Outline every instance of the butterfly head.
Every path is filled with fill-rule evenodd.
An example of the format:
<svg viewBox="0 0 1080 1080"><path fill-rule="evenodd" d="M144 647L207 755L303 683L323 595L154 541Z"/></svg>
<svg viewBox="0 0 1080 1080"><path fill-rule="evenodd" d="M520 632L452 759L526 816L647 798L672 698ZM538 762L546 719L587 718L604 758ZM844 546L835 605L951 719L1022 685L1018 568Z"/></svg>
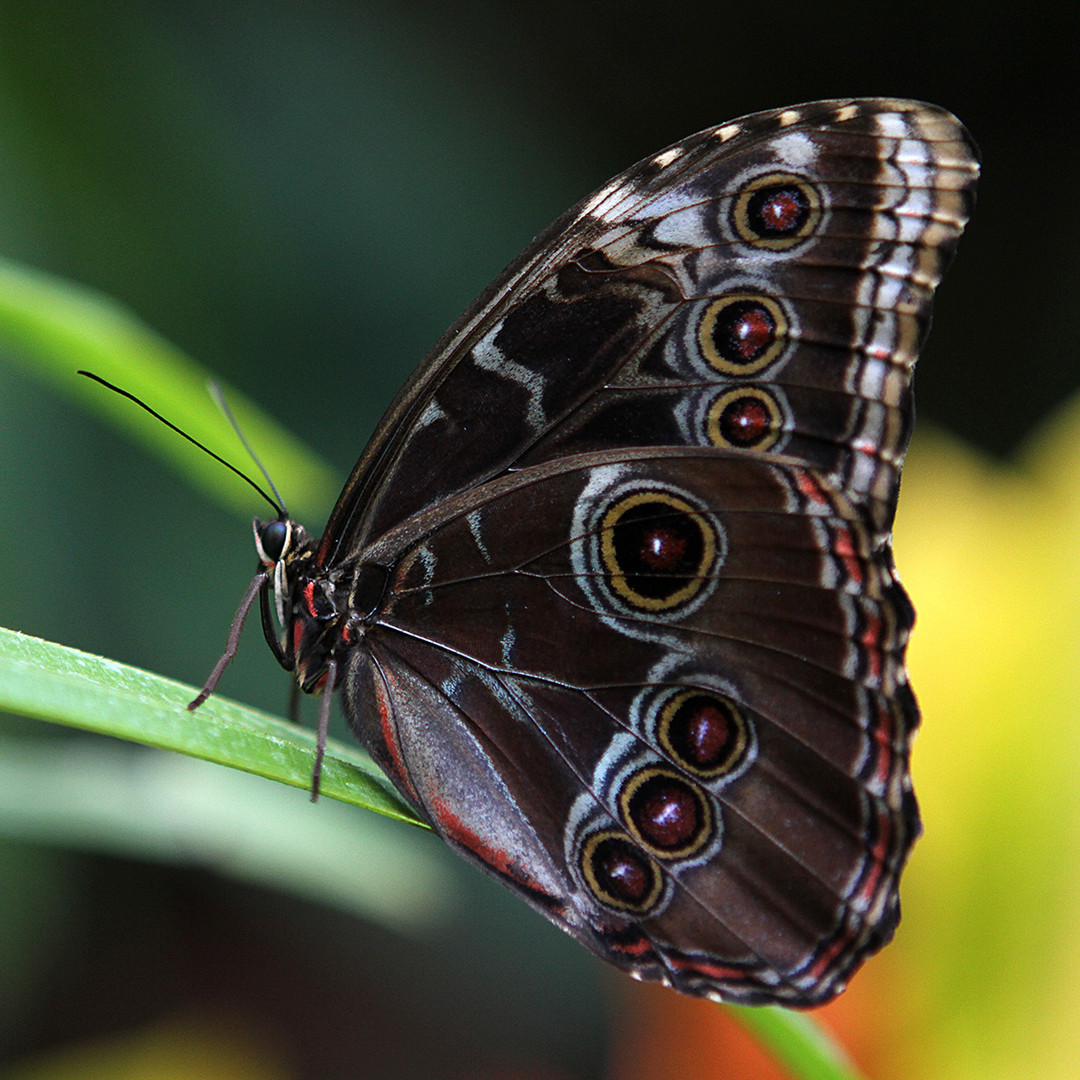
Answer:
<svg viewBox="0 0 1080 1080"><path fill-rule="evenodd" d="M253 519L253 529L256 549L261 566L258 576L262 579L260 591L264 633L279 662L288 670L294 672L301 688L309 693L323 689L328 658L327 639L337 636L329 632L331 624L337 623L338 610L331 582L315 566L314 547L303 527L283 512L271 520ZM273 592L276 626L268 611L271 587Z"/></svg>
<svg viewBox="0 0 1080 1080"><path fill-rule="evenodd" d="M300 568L310 560L310 546L304 528L282 512L276 518L265 521L257 517L253 518L253 529L257 554L264 572L273 585L278 624L282 627L288 626L287 611L288 607L287 600L292 591L292 583L297 579Z"/></svg>

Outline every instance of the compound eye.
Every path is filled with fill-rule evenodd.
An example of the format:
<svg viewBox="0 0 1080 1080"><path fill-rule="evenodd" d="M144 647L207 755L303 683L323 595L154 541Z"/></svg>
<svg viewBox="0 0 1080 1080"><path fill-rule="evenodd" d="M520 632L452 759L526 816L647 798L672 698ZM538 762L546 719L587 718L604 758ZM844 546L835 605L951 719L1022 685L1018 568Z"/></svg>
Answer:
<svg viewBox="0 0 1080 1080"><path fill-rule="evenodd" d="M268 566L275 564L280 560L287 547L291 532L289 523L280 519L267 522L261 522L256 519L255 528L256 544L260 558Z"/></svg>

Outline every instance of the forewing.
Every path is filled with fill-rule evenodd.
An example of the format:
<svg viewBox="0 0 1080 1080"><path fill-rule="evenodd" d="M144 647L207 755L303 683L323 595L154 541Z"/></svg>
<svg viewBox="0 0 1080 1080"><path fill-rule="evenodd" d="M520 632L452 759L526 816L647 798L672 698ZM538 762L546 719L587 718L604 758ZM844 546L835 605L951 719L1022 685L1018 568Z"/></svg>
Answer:
<svg viewBox="0 0 1080 1080"><path fill-rule="evenodd" d="M823 471L865 511L875 533L883 537L892 522L900 466L911 428L911 371L929 323L930 300L970 211L978 168L971 140L953 116L935 107L912 102L869 99L822 102L749 116L690 137L629 169L567 213L507 270L437 345L388 411L335 508L318 556L323 566L349 558L415 512L515 468L586 450L663 445L710 445L793 456Z"/></svg>

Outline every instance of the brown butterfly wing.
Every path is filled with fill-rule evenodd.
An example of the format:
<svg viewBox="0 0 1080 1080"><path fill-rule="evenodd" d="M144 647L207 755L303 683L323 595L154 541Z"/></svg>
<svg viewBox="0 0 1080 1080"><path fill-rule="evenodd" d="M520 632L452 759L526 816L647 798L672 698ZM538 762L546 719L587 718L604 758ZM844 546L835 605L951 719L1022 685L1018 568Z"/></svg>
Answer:
<svg viewBox="0 0 1080 1080"><path fill-rule="evenodd" d="M897 879L919 826L908 773L909 744L919 717L902 662L913 611L895 577L888 540L912 417L911 372L929 321L931 297L967 219L977 173L973 146L958 122L942 110L907 101L822 102L745 118L689 138L627 171L571 211L521 257L447 335L395 401L342 493L314 561L328 612L356 607L362 580L383 582L382 598L335 644L348 719L401 789L447 839L600 954L637 975L729 1001L811 1004L833 997L863 958L889 939L898 917Z"/></svg>

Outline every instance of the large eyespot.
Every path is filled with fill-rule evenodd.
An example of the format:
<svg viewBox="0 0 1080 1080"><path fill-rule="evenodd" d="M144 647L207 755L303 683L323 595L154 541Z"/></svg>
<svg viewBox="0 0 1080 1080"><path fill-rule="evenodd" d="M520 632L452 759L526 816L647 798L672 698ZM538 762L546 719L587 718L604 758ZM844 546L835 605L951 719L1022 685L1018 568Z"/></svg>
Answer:
<svg viewBox="0 0 1080 1080"><path fill-rule="evenodd" d="M698 344L707 362L721 374L739 377L755 374L779 358L788 341L789 322L779 304L773 299L762 294L741 292L720 297L705 308L698 329Z"/></svg>
<svg viewBox="0 0 1080 1080"><path fill-rule="evenodd" d="M716 446L738 449L768 450L776 444L782 432L783 418L779 407L771 392L759 387L747 386L726 391L718 396L709 407L706 419L706 431L709 441Z"/></svg>
<svg viewBox="0 0 1080 1080"><path fill-rule="evenodd" d="M619 793L618 802L620 814L627 829L637 842L651 854L664 859L683 859L695 856L714 839L716 821L708 797L699 787L671 769L653 766L639 769L628 778Z"/></svg>
<svg viewBox="0 0 1080 1080"><path fill-rule="evenodd" d="M735 235L755 248L777 251L787 250L814 234L821 220L822 200L818 190L804 179L791 173L775 172L759 176L746 185L735 199L731 213L731 222Z"/></svg>
<svg viewBox="0 0 1080 1080"><path fill-rule="evenodd" d="M596 899L610 908L640 916L646 915L657 907L662 897L663 889L663 875L657 863L621 833L610 829L591 834L582 844L579 864L583 878Z"/></svg>
<svg viewBox="0 0 1080 1080"><path fill-rule="evenodd" d="M729 699L714 692L695 689L685 689L677 692L661 705L656 734L659 745L672 760L693 774L708 780L719 779L739 771L748 756L752 741L749 723L743 714Z"/></svg>
<svg viewBox="0 0 1080 1080"><path fill-rule="evenodd" d="M637 490L619 499L604 512L600 525L600 555L607 585L620 599L639 611L667 611L692 600L707 584L717 556L719 546L716 528L706 516L685 500L664 489Z"/></svg>

